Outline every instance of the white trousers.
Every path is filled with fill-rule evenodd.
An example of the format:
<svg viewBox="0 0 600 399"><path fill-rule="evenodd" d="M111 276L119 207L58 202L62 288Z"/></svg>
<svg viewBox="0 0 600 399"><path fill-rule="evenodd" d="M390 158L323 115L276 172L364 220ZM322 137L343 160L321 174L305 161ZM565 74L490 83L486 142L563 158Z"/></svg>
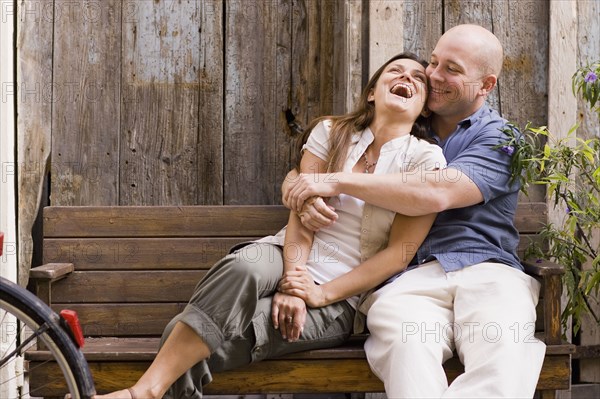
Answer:
<svg viewBox="0 0 600 399"><path fill-rule="evenodd" d="M545 354L545 344L534 337L537 304L540 285L537 281L519 270L497 263L480 263L455 272L446 273L435 260L408 272L374 293L367 305L367 324L371 333L365 344L368 361L373 371L384 383L388 398L529 398L533 396ZM452 356L455 349L466 370L448 386L442 364Z"/></svg>

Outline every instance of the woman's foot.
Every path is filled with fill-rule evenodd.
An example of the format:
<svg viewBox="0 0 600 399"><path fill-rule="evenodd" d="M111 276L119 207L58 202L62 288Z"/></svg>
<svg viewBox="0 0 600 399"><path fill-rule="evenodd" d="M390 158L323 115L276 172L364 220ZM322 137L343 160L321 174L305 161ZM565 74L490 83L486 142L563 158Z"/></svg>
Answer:
<svg viewBox="0 0 600 399"><path fill-rule="evenodd" d="M97 395L93 398L95 399L137 399L137 396L136 396L131 388L129 388L122 390L113 392L105 395Z"/></svg>

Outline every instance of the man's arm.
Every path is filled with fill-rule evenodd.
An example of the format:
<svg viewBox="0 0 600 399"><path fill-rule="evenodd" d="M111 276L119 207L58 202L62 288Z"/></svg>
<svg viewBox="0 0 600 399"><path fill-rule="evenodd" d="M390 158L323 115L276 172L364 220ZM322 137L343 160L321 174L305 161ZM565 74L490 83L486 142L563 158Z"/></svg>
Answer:
<svg viewBox="0 0 600 399"><path fill-rule="evenodd" d="M290 208L300 210L306 199L315 196L329 197L344 193L358 198L377 206L410 216L417 216L440 212L448 209L459 208L474 205L483 201L483 196L476 184L465 174L455 168L448 168L429 171L421 170L396 174L381 175L341 173L329 174L302 174L288 185L284 200Z"/></svg>
<svg viewBox="0 0 600 399"><path fill-rule="evenodd" d="M300 210L298 210L298 214L303 225L313 231L317 231L322 228L330 225L337 220L338 216L334 208L327 204L323 198L314 196L308 199ZM292 186L292 183L298 179L300 174L296 169L292 169L287 175L282 185L282 202L288 209L292 209L291 205L286 200L287 194Z"/></svg>

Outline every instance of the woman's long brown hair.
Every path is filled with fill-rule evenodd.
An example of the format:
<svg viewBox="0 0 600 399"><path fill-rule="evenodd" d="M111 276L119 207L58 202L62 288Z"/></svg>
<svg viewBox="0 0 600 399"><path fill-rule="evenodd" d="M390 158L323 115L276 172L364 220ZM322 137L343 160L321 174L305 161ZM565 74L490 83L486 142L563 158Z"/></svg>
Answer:
<svg viewBox="0 0 600 399"><path fill-rule="evenodd" d="M373 120L375 115L375 106L368 99L370 93L374 88L384 69L391 63L399 59L410 59L418 62L425 67L427 67L427 62L418 58L415 54L409 52L405 52L392 57L381 66L373 75L368 82L361 95L358 105L355 110L347 114L340 116L325 116L314 119L309 126L303 133L299 140L298 151L302 151L302 147L305 143L314 127L320 122L328 119L332 121L332 126L330 134L330 148L327 161L327 172L337 172L342 170L345 161L347 157L352 137L355 133L360 132L367 128ZM421 115L417 119L414 124L410 133L419 138L428 139L429 120ZM296 167L299 171L299 163Z"/></svg>

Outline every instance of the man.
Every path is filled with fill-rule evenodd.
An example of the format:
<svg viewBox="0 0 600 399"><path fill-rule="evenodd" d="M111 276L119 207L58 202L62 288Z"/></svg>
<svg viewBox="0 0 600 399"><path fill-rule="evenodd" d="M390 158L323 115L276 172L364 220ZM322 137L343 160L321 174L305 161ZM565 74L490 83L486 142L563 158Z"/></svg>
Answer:
<svg viewBox="0 0 600 399"><path fill-rule="evenodd" d="M379 175L338 173L331 175L300 175L284 187L284 203L300 213L304 224L314 229L335 221L335 210L325 205L322 200L304 202L315 197L330 197L343 193L357 197L369 203L407 215L421 215L439 211L437 219L408 271L373 294L360 308L367 313L367 324L371 334L364 346L373 371L383 380L389 398L424 397L532 397L543 361L546 345L533 338L539 284L523 272L516 253L519 235L512 223L518 200L518 186L510 183L510 155L496 147L507 138L501 131L507 122L485 104L486 97L495 86L501 70L503 56L502 45L491 32L477 25L459 25L447 31L438 41L426 71L430 86L428 106L433 113L431 130L448 161L447 169L413 174ZM442 365L456 350L466 370L448 387Z"/></svg>

